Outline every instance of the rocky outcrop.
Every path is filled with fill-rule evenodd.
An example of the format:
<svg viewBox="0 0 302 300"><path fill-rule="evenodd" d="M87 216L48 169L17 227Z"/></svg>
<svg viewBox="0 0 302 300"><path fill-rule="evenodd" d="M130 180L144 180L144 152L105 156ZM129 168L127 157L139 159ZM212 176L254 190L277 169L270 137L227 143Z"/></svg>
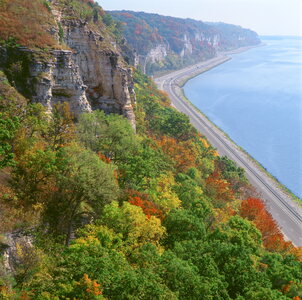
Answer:
<svg viewBox="0 0 302 300"><path fill-rule="evenodd" d="M4 276L9 274L11 275L16 273L16 268L24 263L25 259L29 264L30 260L35 260L33 253L34 250L32 242L33 242L32 237L21 232L16 232L12 233L8 233L4 235L0 242L0 256L2 256L2 260L0 266L1 269L0 276Z"/></svg>
<svg viewBox="0 0 302 300"><path fill-rule="evenodd" d="M127 117L135 129L135 117L132 106L135 102L135 96L133 85L132 71L124 60L118 45L101 22L94 23L72 16L73 10L59 1L50 1L52 15L55 25L49 26L45 29L58 41L58 48L45 50L31 49L24 47L0 48L0 66L4 71L12 84L26 97L32 101L42 103L50 113L54 104L58 102L68 102L72 111L77 115L82 112L90 112L96 109L101 109L108 113L118 113Z"/></svg>
<svg viewBox="0 0 302 300"><path fill-rule="evenodd" d="M33 90L32 95L32 100L35 102L40 102L46 107L48 111L51 111L53 104L60 102L68 102L70 106L71 111L77 114L84 112L91 112L91 105L87 99L86 92L87 87L84 83L80 74L78 65L74 62L72 51L62 50L52 51L52 57L48 62L34 61L30 64L29 72L29 79L32 83Z"/></svg>
<svg viewBox="0 0 302 300"><path fill-rule="evenodd" d="M124 24L125 28L124 32L127 41L135 50L138 55L141 67L144 72L151 74L161 71L175 69L204 60L215 57L219 51L232 50L236 48L258 44L260 41L256 33L250 30L242 28L238 26L220 23L206 23L190 19L183 19L152 14L142 12L124 11L111 11L110 13L114 19Z"/></svg>
<svg viewBox="0 0 302 300"><path fill-rule="evenodd" d="M143 72L146 73L148 64L159 64L165 61L169 51L169 45L165 44L159 44L154 48L150 49L150 51L145 55L138 55L138 63L142 68Z"/></svg>
<svg viewBox="0 0 302 300"><path fill-rule="evenodd" d="M103 36L98 31L93 31L84 24L78 20L71 21L67 20L62 22L65 34L64 41L73 51L73 59L79 70L79 73L86 87L86 95L92 109L101 109L107 112L112 112L122 114L129 119L134 126L135 120L132 103L136 100L133 88L131 70L127 67L118 51L111 49L106 46L107 40L105 41ZM116 45L111 44L111 48Z"/></svg>

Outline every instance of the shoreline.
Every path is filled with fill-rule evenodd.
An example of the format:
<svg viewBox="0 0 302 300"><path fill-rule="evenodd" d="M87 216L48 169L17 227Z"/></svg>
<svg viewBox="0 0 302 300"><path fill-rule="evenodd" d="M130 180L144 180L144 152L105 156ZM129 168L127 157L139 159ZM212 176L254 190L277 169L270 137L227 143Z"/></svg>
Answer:
<svg viewBox="0 0 302 300"><path fill-rule="evenodd" d="M183 82L180 82L182 88L188 80L189 80L222 64L232 59L231 55L233 55L241 53L257 47L265 46L265 43L261 42L260 44L251 46L246 46L231 50L227 51L217 52L218 55L212 58L185 67L181 69L173 70L168 70L160 74L156 74L152 76L153 80L156 82L160 79L165 77L169 77L171 75L176 75L187 72L192 71L196 68L196 72L193 72L186 77L183 77Z"/></svg>
<svg viewBox="0 0 302 300"><path fill-rule="evenodd" d="M232 59L230 55L234 55L239 54L254 48L261 47L267 45L262 42L259 45L242 47L232 50L228 51L220 52L220 55L212 59L196 64L187 67L183 69L171 72L163 76L154 78L155 81L160 78L173 74L179 71L183 71L188 72L192 70L192 72L182 77L175 80L175 84L174 88L178 96L182 98L187 104L191 106L201 114L227 138L233 144L248 156L249 159L268 176L270 177L281 191L287 195L285 196L292 198L293 201L298 204L302 210L302 199L296 195L288 188L283 184L249 153L244 149L233 141L231 137L218 126L214 123L197 107L189 100L185 94L183 87L190 80L228 61ZM207 61L211 65L204 66ZM196 67L195 73L193 71Z"/></svg>
<svg viewBox="0 0 302 300"><path fill-rule="evenodd" d="M260 193L269 210L277 222L285 237L290 240L297 246L302 246L301 227L296 228L296 235L293 241L293 236L291 232L293 224L288 227L289 217L292 218L295 214L301 221L302 215L302 202L300 198L293 194L290 190L271 174L255 159L243 149L234 142L225 132L208 119L206 115L192 104L186 97L184 92L183 87L187 81L231 59L228 55L240 53L255 47L245 47L237 49L228 53L222 53L219 57L190 66L181 70L175 71L163 76L154 79L160 89L165 90L169 94L175 108L185 113L190 117L191 123L207 137L209 141L218 151L220 155L226 155L234 161L241 167L243 167L249 181ZM279 217L281 207L286 208L284 212L287 216L286 220ZM226 148L231 149L231 152L226 151ZM258 181L260 176L262 185ZM255 46L264 46L262 44Z"/></svg>
<svg viewBox="0 0 302 300"><path fill-rule="evenodd" d="M232 59L232 55L234 55L242 53L248 51L248 50L260 47L265 46L265 43L260 43L259 45L242 47L232 50L220 52L218 52L219 55L212 59L193 65L192 67L195 66L198 68L202 67L204 62L209 62L207 61L215 60L221 58L221 61L213 61L213 64L207 68L203 68L198 71L200 72L197 71L181 79L183 80L178 83L179 84L181 88L191 79L212 69ZM188 101L191 103L189 100Z"/></svg>
<svg viewBox="0 0 302 300"><path fill-rule="evenodd" d="M200 113L227 138L237 147L247 155L261 170L263 172L273 180L277 184L279 189L289 197L302 208L302 199L289 189L272 174L260 163L250 154L246 150L240 146L222 129L210 120L207 115L206 115L188 99L183 88L186 83L190 80L228 61L232 59L232 57L228 57L230 58L216 64L211 67L207 69L203 69L200 73L193 73L185 77L180 80L176 80L177 85L175 86L175 90L180 89L178 96L183 98L187 103ZM236 55L254 48L266 45L262 42L260 45L240 48L226 52L223 52L223 54L228 55Z"/></svg>

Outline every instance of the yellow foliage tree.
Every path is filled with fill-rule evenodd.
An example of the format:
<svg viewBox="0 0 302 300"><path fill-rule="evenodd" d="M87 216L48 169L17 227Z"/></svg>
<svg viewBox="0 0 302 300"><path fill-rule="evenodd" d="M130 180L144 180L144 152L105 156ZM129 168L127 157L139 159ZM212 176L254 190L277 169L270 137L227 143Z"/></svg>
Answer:
<svg viewBox="0 0 302 300"><path fill-rule="evenodd" d="M151 190L150 194L152 198L152 201L162 207L165 212L167 212L171 210L172 209L177 208L181 206L181 201L173 190L173 186L176 184L174 178L173 174L170 172L167 174L163 174L158 177L150 181Z"/></svg>
<svg viewBox="0 0 302 300"><path fill-rule="evenodd" d="M104 212L102 222L115 231L115 233L122 234L125 246L131 249L139 247L150 242L160 249L159 242L165 233L165 228L161 225L161 221L153 215L149 218L145 215L141 207L136 206L124 201L123 206L119 206L117 202L113 202L104 208Z"/></svg>

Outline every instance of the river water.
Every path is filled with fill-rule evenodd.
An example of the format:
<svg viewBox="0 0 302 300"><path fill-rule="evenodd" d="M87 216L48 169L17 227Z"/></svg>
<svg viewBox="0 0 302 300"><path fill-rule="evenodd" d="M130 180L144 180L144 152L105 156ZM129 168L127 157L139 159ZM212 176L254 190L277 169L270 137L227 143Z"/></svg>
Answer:
<svg viewBox="0 0 302 300"><path fill-rule="evenodd" d="M209 117L208 118L224 131L240 146L259 162L274 176L297 196L302 198L302 38L284 37L267 37L262 39L265 45L233 56L231 60L219 66L188 81L184 88L185 94L190 101Z"/></svg>

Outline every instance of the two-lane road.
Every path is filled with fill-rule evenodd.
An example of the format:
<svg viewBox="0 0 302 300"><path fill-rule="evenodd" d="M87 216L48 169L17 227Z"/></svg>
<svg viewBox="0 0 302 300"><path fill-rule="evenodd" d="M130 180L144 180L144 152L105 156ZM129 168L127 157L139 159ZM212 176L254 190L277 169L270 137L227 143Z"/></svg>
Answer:
<svg viewBox="0 0 302 300"><path fill-rule="evenodd" d="M222 56L181 70L176 71L164 76L155 79L159 88L167 92L171 99L173 106L180 111L188 115L195 128L208 138L211 144L216 148L220 155L225 155L237 163L237 165L245 169L248 179L256 188L261 194L270 212L279 225L285 237L293 242L297 246L302 246L302 210L292 199L279 188L277 183L255 164L255 162L238 147L225 136L222 131L213 125L210 121L191 105L183 99L178 83L193 74L200 73L223 62L227 58Z"/></svg>

